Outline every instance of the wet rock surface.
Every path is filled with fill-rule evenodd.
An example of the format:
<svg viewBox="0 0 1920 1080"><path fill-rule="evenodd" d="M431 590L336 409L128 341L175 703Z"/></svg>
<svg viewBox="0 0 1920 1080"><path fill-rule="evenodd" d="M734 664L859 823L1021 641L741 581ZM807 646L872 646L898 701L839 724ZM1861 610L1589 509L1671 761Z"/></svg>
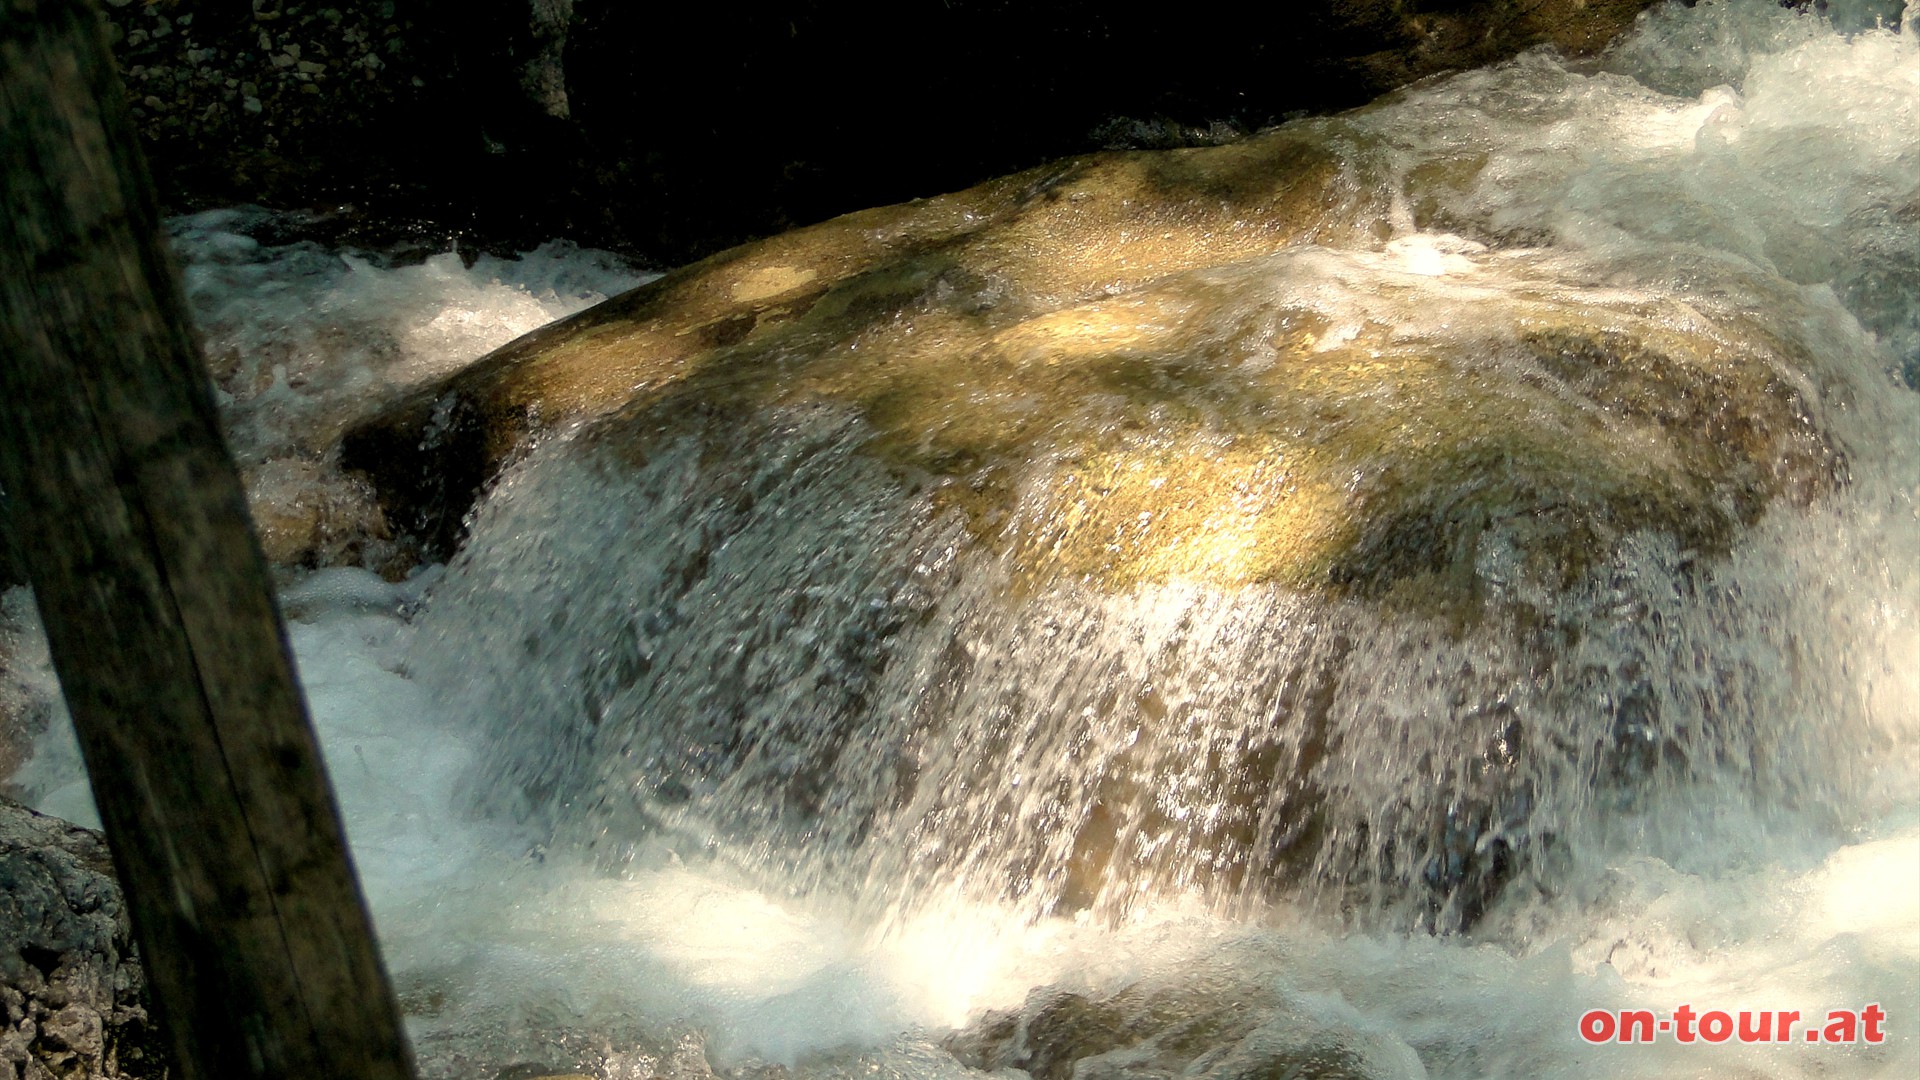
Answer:
<svg viewBox="0 0 1920 1080"><path fill-rule="evenodd" d="M1395 186L1415 201L1433 181L1418 166L1395 178L1375 138L1359 122L1306 122L1224 147L1081 157L936 199L862 212L715 256L515 343L348 435L343 463L370 476L392 525L436 556L453 550L473 496L530 435L588 419L633 462L678 436L772 425L796 407L850 407L867 427L862 450L967 522L976 540L1012 554L1035 581L1271 583L1462 609L1482 596L1495 533L1529 574L1569 583L1620 537L1648 528L1677 535L1683 547L1717 551L1779 495L1803 502L1844 475L1844 459L1819 420L1834 389L1806 381L1804 352L1769 317L1711 299L1714 289L1767 286L1753 275L1697 258L1701 289L1683 298L1636 295L1623 265L1449 237L1386 240Z"/></svg>
<svg viewBox="0 0 1920 1080"><path fill-rule="evenodd" d="M0 1037L0 1059L10 1076L24 1080L51 1078L158 1078L167 1075L159 1039L147 1012L144 979L133 949L129 924L104 839L97 833L35 812L0 798L0 1005L4 1005L6 1030Z"/></svg>
<svg viewBox="0 0 1920 1080"><path fill-rule="evenodd" d="M1080 992L1049 988L1034 991L1019 1010L988 1013L946 1039L945 1046L964 1065L990 1072L1017 1069L1037 1080L1173 1080L1259 1080L1285 1077L1300 1080L1383 1080L1426 1076L1418 1056L1401 1042L1348 1027L1336 1002L1293 999L1222 969L1188 973L1178 984L1160 978L1108 993Z"/></svg>
<svg viewBox="0 0 1920 1080"><path fill-rule="evenodd" d="M168 227L221 411L227 442L245 481L257 530L269 562L284 568L360 565L397 574L414 565L394 543L366 484L340 474L333 463L341 432L411 388L458 368L534 327L648 280L625 260L606 252L584 252L559 240L509 258L447 248L447 239L415 221L372 232L350 214L274 212L250 205L173 218Z"/></svg>

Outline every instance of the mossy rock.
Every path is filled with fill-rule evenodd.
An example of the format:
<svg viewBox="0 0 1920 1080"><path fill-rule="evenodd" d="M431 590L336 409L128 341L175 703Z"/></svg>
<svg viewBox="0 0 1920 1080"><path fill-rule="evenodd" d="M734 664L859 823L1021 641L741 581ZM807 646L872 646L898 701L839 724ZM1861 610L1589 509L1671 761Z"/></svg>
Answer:
<svg viewBox="0 0 1920 1080"><path fill-rule="evenodd" d="M410 533L432 555L446 555L459 540L460 522L477 493L529 434L677 395L705 381L737 381L733 372L761 357L842 350L910 311L941 308L958 328L978 337L1066 305L1126 291L1164 275L1271 253L1301 242L1347 244L1384 236L1388 199L1370 162L1354 162L1311 133L1289 129L1233 145L1155 153L1102 154L1069 159L954 194L856 213L717 254L583 313L525 336L348 433L344 461L370 475L401 532Z"/></svg>
<svg viewBox="0 0 1920 1080"><path fill-rule="evenodd" d="M949 196L864 212L718 255L513 344L354 433L345 462L370 474L392 521L436 555L449 551L472 496L531 433L591 420L595 439L638 464L665 437L711 430L724 442L795 406L851 407L864 419L865 452L966 520L974 538L1014 559L1027 586L1073 578L1120 590L1145 583L1273 584L1462 613L1476 611L1484 562L1509 556L1537 580L1570 582L1624 534L1663 530L1695 550L1721 550L1776 497L1803 500L1837 482L1845 466L1819 419L1826 390L1805 375L1811 363L1759 315L1620 285L1621 268L1530 249L1502 252L1421 237L1389 243L1383 164L1355 128L1331 121L1297 124L1231 146L1076 158Z"/></svg>

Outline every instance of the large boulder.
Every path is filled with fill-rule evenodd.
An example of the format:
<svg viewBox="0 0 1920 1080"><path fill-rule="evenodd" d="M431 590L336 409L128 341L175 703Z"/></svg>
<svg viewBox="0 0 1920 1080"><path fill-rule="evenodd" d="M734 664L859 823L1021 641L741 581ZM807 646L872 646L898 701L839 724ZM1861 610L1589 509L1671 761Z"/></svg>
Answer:
<svg viewBox="0 0 1920 1080"><path fill-rule="evenodd" d="M486 803L617 850L665 833L719 837L802 877L870 873L897 889L1002 888L1041 909L1120 909L1156 888L1200 888L1220 897L1352 881L1358 907L1426 893L1408 919L1465 927L1551 842L1533 823L1585 812L1578 775L1605 785L1722 753L1718 703L1647 679L1651 653L1681 647L1639 613L1677 602L1671 583L1729 551L1772 505L1804 503L1844 482L1847 461L1832 417L1856 398L1858 371L1822 361L1810 340L1832 303L1747 263L1681 245L1586 251L1444 213L1489 165L1454 140L1396 141L1388 105L1218 146L1083 156L939 198L861 212L719 254L512 344L350 433L341 460L380 493L390 525L435 557L463 548L428 617L447 670L421 676L494 725ZM1544 61L1499 78L1565 78Z"/></svg>
<svg viewBox="0 0 1920 1080"><path fill-rule="evenodd" d="M1470 928L1523 879L1544 888L1616 806L1673 783L1727 791L1717 763L1790 761L1821 746L1763 723L1795 689L1749 668L1785 616L1751 578L1797 507L1843 487L1885 360L1819 277L1796 278L1765 254L1808 249L1743 228L1746 171L1716 138L1739 119L1726 92L1680 97L1534 55L1220 146L1085 155L938 198L861 212L722 253L507 347L357 429L342 456L385 501L385 520L432 556L457 552L421 630L442 642L415 674L488 730L485 805L625 859L664 837L681 853L721 850L800 882L855 880L876 905L952 889L1117 915L1150 896L1193 889L1226 905L1291 890L1401 925Z"/></svg>
<svg viewBox="0 0 1920 1080"><path fill-rule="evenodd" d="M1362 131L1334 121L1297 125L1221 147L1080 157L952 195L847 216L723 253L514 343L350 434L343 463L370 476L391 521L436 556L450 553L476 492L528 437L589 420L636 459L680 434L778 428L783 409L843 406L863 422L862 450L965 519L975 540L1010 552L1034 579L1282 585L1404 599L1454 610L1474 597L1490 530L1514 539L1529 570L1569 582L1618 538L1646 528L1674 534L1687 549L1720 550L1776 496L1805 500L1838 477L1842 459L1820 424L1823 391L1805 380L1806 357L1763 316L1703 298L1652 300L1621 288L1634 271L1606 261L1423 234L1389 243L1390 170ZM1458 177L1414 169L1405 180L1409 196ZM1699 275L1766 287L1702 256Z"/></svg>

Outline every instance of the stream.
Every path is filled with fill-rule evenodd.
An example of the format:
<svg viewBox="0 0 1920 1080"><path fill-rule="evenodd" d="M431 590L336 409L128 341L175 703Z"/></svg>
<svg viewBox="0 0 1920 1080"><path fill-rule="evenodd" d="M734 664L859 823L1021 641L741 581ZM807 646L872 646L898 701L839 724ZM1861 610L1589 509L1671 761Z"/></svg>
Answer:
<svg viewBox="0 0 1920 1080"><path fill-rule="evenodd" d="M1784 356L1767 393L1807 404L1806 466L1785 466L1764 512L1725 508L1700 538L1629 526L1562 578L1527 562L1539 513L1496 519L1469 558L1476 617L1356 593L1316 594L1258 562L1261 532L1214 528L1138 572L1100 579L1048 527L1067 497L1038 480L1009 494L1007 545L971 543L963 521L854 450L873 434L848 408L773 406L751 425L665 437L637 451L587 425L554 432L516 458L469 518L470 541L450 563L413 567L353 530L368 500L328 457L353 420L533 329L658 276L559 241L515 259L440 253L422 261L286 238L286 216L242 207L174 219L170 229L258 515L323 537L306 561L353 564L279 572L293 647L424 1077L937 1079L1022 1068L1036 1080L1121 1076L1243 1078L1910 1077L1920 1072L1920 45L1856 3L1814 18L1759 0L1658 8L1603 58L1575 65L1543 53L1417 85L1343 117L1294 122L1382 174L1384 234L1318 240L1195 278L1209 299L1163 317L1199 364L1253 372L1296 332L1315 350L1439 342L1464 357L1577 303L1633 329L1706 335L1728 350ZM1884 1042L1588 1044L1578 1026L1589 1010L1859 1010L1873 1003L1887 1016ZM36 809L98 827L70 730L57 704L11 784ZM53 675L30 641L13 666L50 703ZM1065 570L1034 580L1021 536L1043 539ZM32 626L26 590L0 594L0 618ZM1199 451L1156 448L1178 470ZM1457 424L1501 422L1464 407Z"/></svg>

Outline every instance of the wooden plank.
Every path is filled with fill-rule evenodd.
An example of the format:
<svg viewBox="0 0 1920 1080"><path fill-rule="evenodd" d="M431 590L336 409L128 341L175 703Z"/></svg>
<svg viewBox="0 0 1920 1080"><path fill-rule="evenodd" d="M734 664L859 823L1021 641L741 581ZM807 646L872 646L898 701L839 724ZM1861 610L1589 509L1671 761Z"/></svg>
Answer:
<svg viewBox="0 0 1920 1080"><path fill-rule="evenodd" d="M82 0L0 0L0 478L20 555L37 595L160 1014L184 1077L410 1077L410 1058L356 882L235 468L219 434L207 377L162 240L157 209L94 10Z"/></svg>

